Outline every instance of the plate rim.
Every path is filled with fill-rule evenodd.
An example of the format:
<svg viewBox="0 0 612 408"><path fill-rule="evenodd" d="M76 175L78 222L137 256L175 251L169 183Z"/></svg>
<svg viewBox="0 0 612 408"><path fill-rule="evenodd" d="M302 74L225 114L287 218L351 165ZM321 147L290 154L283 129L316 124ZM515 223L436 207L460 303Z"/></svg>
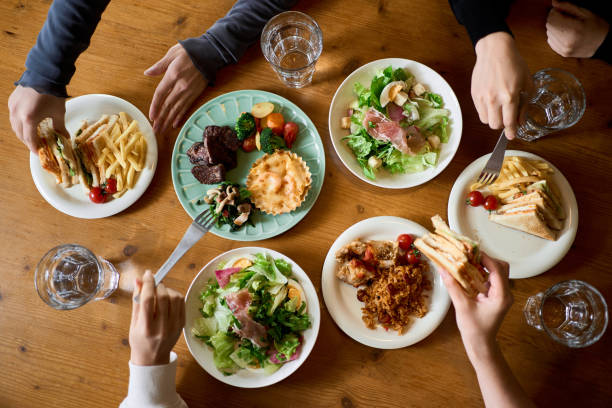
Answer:
<svg viewBox="0 0 612 408"><path fill-rule="evenodd" d="M238 384L231 379L239 379L244 380L236 376L225 376L217 370L213 374L203 366L192 349L191 341L187 332L188 326L187 321L182 331L184 339L188 349L192 357L203 370L212 377L226 384L240 388L262 388L275 384L284 380L297 371L307 359L313 351L317 341L320 329L321 321L321 314L320 301L315 287L305 270L296 262L291 258L277 251L268 248L253 246L248 246L230 249L216 256L206 263L194 277L191 282L185 294L185 305L188 306L188 300L192 291L197 294L197 292L194 286L199 277L204 273L206 269L226 258L238 253L251 253L264 252L269 254L276 258L283 258L290 261L294 275L307 293L313 295L314 302L309 302L308 307L308 312L313 319L312 328L313 330L312 343L307 346L303 347L301 354L294 365L286 370L286 374L272 381L268 381L274 374L259 377L265 380L260 384ZM297 276L297 274L303 274L304 278ZM285 368L281 367L279 371Z"/></svg>
<svg viewBox="0 0 612 408"><path fill-rule="evenodd" d="M453 160L459 148L463 132L463 120L461 106L457 97L453 89L443 76L432 68L420 62L405 58L389 57L371 61L357 68L348 75L337 88L331 101L328 113L328 130L332 145L337 156L348 171L362 181L379 188L395 190L413 188L431 181L443 172ZM420 181L410 182L400 185L393 186L389 185L385 185L376 180L370 180L361 173L354 171L346 162L339 152L339 148L332 132L332 110L335 104L340 91L346 86L348 81L353 79L360 71L374 65L383 65L397 63L398 60L405 64L415 64L425 69L430 71L436 76L440 78L442 82L448 86L448 88L457 107L458 118L452 118L459 130L455 149L451 151L446 163L442 165L437 165L432 173L424 178Z"/></svg>
<svg viewBox="0 0 612 408"><path fill-rule="evenodd" d="M46 191L59 185L50 186L38 175L45 171L41 166L38 156L30 151L30 172L35 185L40 194L47 203L57 210L65 214L76 218L85 219L95 219L106 218L117 214L125 210L135 203L147 190L152 181L156 171L158 160L158 148L156 136L148 119L140 109L130 102L117 96L108 94L95 93L76 96L67 100L65 105L66 109L65 117L69 119L71 107L80 100L95 99L104 99L115 102L119 105L123 105L128 106L143 116L139 119L133 118L134 120L138 120L139 127L144 130L143 134L147 139L147 148L151 155L151 162L144 165L150 168L150 172L147 172L140 177L136 185L141 187L139 192L131 197L124 196L103 205L94 204L98 207L89 206L94 211L83 212L82 209L74 210L75 206L62 199L57 200ZM111 204L119 201L122 205L108 206L106 204ZM79 186L76 185L70 188L75 188Z"/></svg>
<svg viewBox="0 0 612 408"><path fill-rule="evenodd" d="M335 324L348 336L354 340L362 344L373 348L382 349L397 349L411 346L423 340L432 334L440 325L445 319L451 304L451 300L447 290L437 272L437 268L431 261L427 260L435 279L439 280L439 286L442 291L443 301L441 305L440 314L434 324L428 329L421 334L412 339L405 337L409 332L397 336L397 340L374 340L370 337L362 337L359 333L351 331L341 323L342 320L335 310L329 307L330 298L332 295L330 292L332 283L336 278L334 272L336 268L335 252L334 250L336 246L340 247L343 242L348 243L345 237L364 225L390 223L400 223L422 231L424 234L429 232L426 228L414 221L405 218L394 216L377 216L364 219L352 225L342 232L333 242L325 258L321 274L321 286L323 298L326 308ZM363 328L369 330L364 325Z"/></svg>
<svg viewBox="0 0 612 408"><path fill-rule="evenodd" d="M177 190L178 178L177 168L174 164L177 157L179 144L185 137L187 130L187 125L191 126L195 120L196 116L200 114L204 109L224 98L230 96L255 93L266 95L270 95L281 100L303 115L308 127L312 127L316 136L314 142L318 147L321 152L319 158L320 164L319 169L321 182L318 189L311 188L308 194L315 194L309 208L302 212L297 217L293 217L291 222L281 225L277 231L269 233L265 232L253 236L243 235L229 236L226 231L220 231L214 226L208 231L219 237L233 241L244 242L254 242L269 239L285 233L294 227L305 218L317 202L325 182L325 171L326 167L325 148L321 137L316 126L310 118L297 104L282 96L271 92L255 89L243 89L228 92L217 96L207 101L203 104L186 120L179 133L175 141L173 148L170 162L172 182L176 197L184 210L190 218L194 219L186 206L182 201Z"/></svg>
<svg viewBox="0 0 612 408"><path fill-rule="evenodd" d="M557 257L546 258L549 260L540 263L538 268L534 268L532 272L520 272L513 271L511 260L506 260L510 265L510 279L523 279L538 276L548 271L562 261L569 251L575 240L577 233L579 222L579 210L577 200L575 194L571 185L563 173L552 163L548 160L534 153L521 150L506 150L504 155L514 155L544 161L550 166L567 186L570 193L568 198L570 203L570 209L575 212L575 222L569 227L567 231L570 235L568 239L561 248ZM464 185L457 185L461 179L467 178L473 167L474 168L484 167L485 163L492 153L488 153L474 160L466 166L456 179L452 186L447 205L447 212L450 228L460 233L464 234L465 232L461 230L458 220L459 216L459 205L462 191Z"/></svg>

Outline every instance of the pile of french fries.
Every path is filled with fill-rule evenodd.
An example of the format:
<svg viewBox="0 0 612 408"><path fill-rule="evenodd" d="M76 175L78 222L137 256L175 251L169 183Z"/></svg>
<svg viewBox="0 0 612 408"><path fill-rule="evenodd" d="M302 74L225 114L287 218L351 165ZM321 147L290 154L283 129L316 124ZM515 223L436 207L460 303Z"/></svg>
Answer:
<svg viewBox="0 0 612 408"><path fill-rule="evenodd" d="M131 120L125 112L120 112L116 121L112 127L108 127L101 131L105 133L101 135L106 145L100 149L102 153L96 164L100 172L101 181L111 178L115 178L117 182L117 192L113 194L113 198L119 198L129 189L133 188L136 182L138 175L144 168L147 150L147 143L145 138L140 131L137 120Z"/></svg>
<svg viewBox="0 0 612 408"><path fill-rule="evenodd" d="M543 179L547 180L547 184L552 188L554 193L558 194L554 185L550 177L555 171L546 163L539 160L533 160L517 156L507 156L504 160L500 174L496 181L490 185L486 185L478 182L473 183L470 187L470 191L480 190L485 188L500 199L503 204L508 203L518 193L524 193L528 186Z"/></svg>

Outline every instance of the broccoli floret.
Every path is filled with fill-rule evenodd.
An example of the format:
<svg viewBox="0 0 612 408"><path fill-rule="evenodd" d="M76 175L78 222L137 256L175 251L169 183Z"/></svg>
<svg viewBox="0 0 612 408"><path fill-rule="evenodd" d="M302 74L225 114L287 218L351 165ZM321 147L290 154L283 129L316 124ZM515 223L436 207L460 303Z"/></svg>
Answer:
<svg viewBox="0 0 612 408"><path fill-rule="evenodd" d="M247 112L243 112L238 119L235 126L235 130L238 138L241 142L249 137L255 132L256 128L255 117L254 119L253 115Z"/></svg>
<svg viewBox="0 0 612 408"><path fill-rule="evenodd" d="M260 138L261 149L266 153L272 154L276 149L285 148L286 146L284 140L280 137L272 132L271 128L266 128L261 131Z"/></svg>

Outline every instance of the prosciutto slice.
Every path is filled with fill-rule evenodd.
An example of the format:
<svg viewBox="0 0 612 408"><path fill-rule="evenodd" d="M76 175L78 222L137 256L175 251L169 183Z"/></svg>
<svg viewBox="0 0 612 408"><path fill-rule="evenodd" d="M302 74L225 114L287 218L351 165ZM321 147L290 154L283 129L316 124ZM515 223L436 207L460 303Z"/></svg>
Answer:
<svg viewBox="0 0 612 408"><path fill-rule="evenodd" d="M234 326L233 329L236 334L242 338L246 338L259 347L263 347L267 346L267 332L264 326L252 319L248 314L248 307L250 306L252 299L251 295L246 288L242 290L228 294L225 298L228 306L240 324L240 327Z"/></svg>
<svg viewBox="0 0 612 408"><path fill-rule="evenodd" d="M392 121L380 112L373 108L370 108L365 112L363 124L369 134L375 139L386 142L390 142L394 147L403 153L411 155L416 155L421 149L425 143L425 139L420 132L415 126L411 126L407 129L400 126L398 122Z"/></svg>
<svg viewBox="0 0 612 408"><path fill-rule="evenodd" d="M241 270L241 268L226 268L228 269L219 270L215 271L215 275L220 287L223 288L229 283L231 275L235 274Z"/></svg>

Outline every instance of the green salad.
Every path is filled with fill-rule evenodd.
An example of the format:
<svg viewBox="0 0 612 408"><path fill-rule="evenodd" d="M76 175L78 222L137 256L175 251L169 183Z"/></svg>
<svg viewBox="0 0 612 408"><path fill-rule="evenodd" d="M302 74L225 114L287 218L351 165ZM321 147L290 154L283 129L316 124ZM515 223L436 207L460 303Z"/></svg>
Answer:
<svg viewBox="0 0 612 408"><path fill-rule="evenodd" d="M303 342L303 332L311 326L311 319L307 312L306 298L302 286L293 278L291 265L283 259L274 259L269 255L260 253L230 260L218 266L214 276L202 290L200 297L202 303L201 312L202 316L195 322L192 333L213 349L214 364L224 375L232 375L241 369L260 370L270 375L284 364L299 357Z"/></svg>
<svg viewBox="0 0 612 408"><path fill-rule="evenodd" d="M377 171L384 169L392 173L411 173L420 172L437 164L442 143L447 143L449 139L449 110L444 108L444 103L441 96L428 90L426 86L416 81L412 74L401 68L394 69L390 66L375 75L368 88L358 82L354 84L354 92L357 98L348 108L347 116L342 118L342 127L350 130L350 135L343 138L354 154L366 177L375 180Z"/></svg>

